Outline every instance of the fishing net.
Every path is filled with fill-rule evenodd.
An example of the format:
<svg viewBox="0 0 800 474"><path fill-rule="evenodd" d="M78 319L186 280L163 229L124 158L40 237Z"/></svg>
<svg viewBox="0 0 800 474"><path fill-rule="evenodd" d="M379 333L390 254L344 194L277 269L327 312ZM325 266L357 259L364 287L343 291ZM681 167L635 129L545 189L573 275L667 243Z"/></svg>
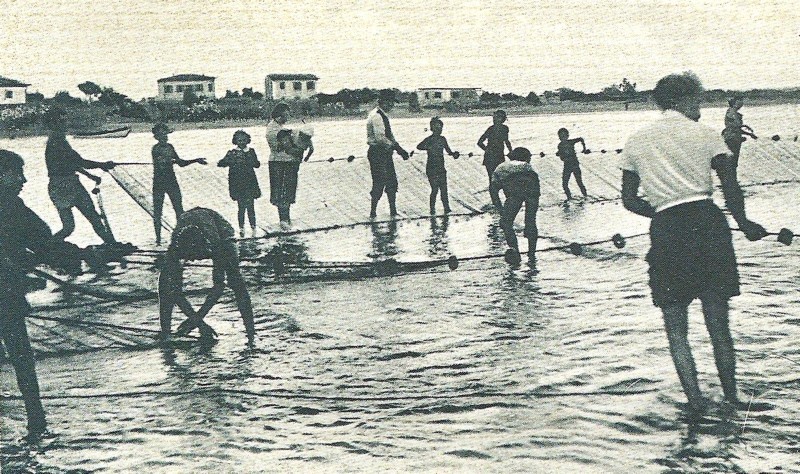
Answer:
<svg viewBox="0 0 800 474"><path fill-rule="evenodd" d="M371 178L368 161L362 156L348 159L318 160L301 164L296 204L292 205L292 232L307 232L370 223L369 208ZM744 186L777 182L800 181L800 146L797 142L763 139L747 142L743 147L739 167L739 181ZM447 158L448 186L452 215L470 215L485 212L490 202L487 176L480 154L465 154L458 160ZM228 196L227 170L209 165L175 168L183 194L184 209L200 206L213 209L228 217L237 216L236 204ZM407 161L396 158L395 163L399 185L397 204L401 219L414 219L430 216L429 201L430 187L425 174L425 154L420 152ZM617 150L595 150L580 156L583 179L592 202L619 199L621 175L619 168L621 154ZM127 167L121 165L111 172L114 178L136 202L152 216L152 170L146 166ZM534 155L532 163L539 175L542 191L540 207L549 207L563 203L564 193L561 187L562 162L552 154L542 156ZM269 203L269 182L266 164L257 170L264 197L256 201L256 213L260 216L274 216L275 210ZM170 230L175 224L175 214L166 210L162 215L163 226ZM261 227L272 235L282 232L274 223L276 218L260 220L274 222ZM388 220L388 209L384 201L378 220ZM532 145L520 140L520 146ZM437 209L441 210L441 202L437 200Z"/></svg>

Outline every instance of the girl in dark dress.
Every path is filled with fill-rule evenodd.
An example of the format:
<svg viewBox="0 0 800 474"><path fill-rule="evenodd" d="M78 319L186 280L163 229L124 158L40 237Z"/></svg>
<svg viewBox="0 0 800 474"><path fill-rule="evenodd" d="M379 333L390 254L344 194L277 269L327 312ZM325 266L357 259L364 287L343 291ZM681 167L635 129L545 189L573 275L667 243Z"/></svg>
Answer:
<svg viewBox="0 0 800 474"><path fill-rule="evenodd" d="M248 147L252 137L243 130L239 130L234 133L232 141L236 148L228 151L225 157L218 162L218 167L229 167L229 195L238 205L238 220L240 237L244 237L244 221L246 212L252 231L252 235L256 236L257 231L254 204L254 200L262 196L254 168L261 167L254 149Z"/></svg>

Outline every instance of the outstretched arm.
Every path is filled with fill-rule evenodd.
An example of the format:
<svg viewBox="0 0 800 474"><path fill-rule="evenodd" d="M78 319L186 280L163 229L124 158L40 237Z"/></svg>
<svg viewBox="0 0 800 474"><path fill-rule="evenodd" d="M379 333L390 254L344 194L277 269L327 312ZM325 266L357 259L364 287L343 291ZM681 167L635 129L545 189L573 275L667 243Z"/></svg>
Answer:
<svg viewBox="0 0 800 474"><path fill-rule="evenodd" d="M743 194L736 178L736 173L733 162L730 156L725 154L715 156L712 160L712 168L715 169L720 180L727 208L737 223L748 239L752 241L759 240L768 234L761 225L749 220L746 215Z"/></svg>
<svg viewBox="0 0 800 474"><path fill-rule="evenodd" d="M584 151L586 151L586 145L584 139L581 137L579 137L575 139L574 138L573 143L581 143L583 152Z"/></svg>
<svg viewBox="0 0 800 474"><path fill-rule="evenodd" d="M622 199L624 207L631 212L644 217L652 218L655 213L654 208L645 200L638 196L638 191L640 183L640 177L635 172L628 170L623 170L622 185Z"/></svg>
<svg viewBox="0 0 800 474"><path fill-rule="evenodd" d="M308 161L314 152L314 148L313 143L310 139L309 142L309 146L308 146L306 155L303 159L303 161Z"/></svg>

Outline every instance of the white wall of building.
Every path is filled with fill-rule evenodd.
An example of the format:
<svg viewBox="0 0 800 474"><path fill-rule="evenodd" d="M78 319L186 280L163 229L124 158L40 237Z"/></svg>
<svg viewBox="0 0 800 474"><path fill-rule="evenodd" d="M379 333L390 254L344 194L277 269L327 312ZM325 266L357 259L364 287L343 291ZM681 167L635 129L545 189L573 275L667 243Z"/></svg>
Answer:
<svg viewBox="0 0 800 474"><path fill-rule="evenodd" d="M158 83L158 94L157 99L162 100L175 100L179 101L183 99L184 93L187 89L192 91L198 97L216 98L215 91L215 81L204 80L202 81L166 81Z"/></svg>
<svg viewBox="0 0 800 474"><path fill-rule="evenodd" d="M0 87L0 105L11 105L22 104L26 103L26 87Z"/></svg>
<svg viewBox="0 0 800 474"><path fill-rule="evenodd" d="M450 101L459 101L474 102L480 97L481 89L473 88L426 88L416 90L420 105L440 105Z"/></svg>
<svg viewBox="0 0 800 474"><path fill-rule="evenodd" d="M266 97L270 99L280 100L281 99L305 99L309 98L317 93L316 88L316 84L317 80L305 79L299 79L295 80L291 79L272 80L267 77L265 84Z"/></svg>

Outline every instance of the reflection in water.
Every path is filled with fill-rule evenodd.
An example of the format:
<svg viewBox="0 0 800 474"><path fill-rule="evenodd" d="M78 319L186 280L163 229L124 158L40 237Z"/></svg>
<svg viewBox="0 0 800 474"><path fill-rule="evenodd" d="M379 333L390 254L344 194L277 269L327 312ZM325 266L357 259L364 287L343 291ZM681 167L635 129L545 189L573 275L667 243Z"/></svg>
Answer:
<svg viewBox="0 0 800 474"><path fill-rule="evenodd" d="M396 243L397 235L397 223L394 219L387 222L372 222L371 229L373 235L372 246L372 251L368 256L372 258L379 259L382 257L391 257L397 255L398 251Z"/></svg>
<svg viewBox="0 0 800 474"><path fill-rule="evenodd" d="M430 216L431 237L427 239L428 245L428 253L430 257L435 258L449 255L449 239L447 234L449 225L449 216L445 215L441 218L441 224L437 216Z"/></svg>

